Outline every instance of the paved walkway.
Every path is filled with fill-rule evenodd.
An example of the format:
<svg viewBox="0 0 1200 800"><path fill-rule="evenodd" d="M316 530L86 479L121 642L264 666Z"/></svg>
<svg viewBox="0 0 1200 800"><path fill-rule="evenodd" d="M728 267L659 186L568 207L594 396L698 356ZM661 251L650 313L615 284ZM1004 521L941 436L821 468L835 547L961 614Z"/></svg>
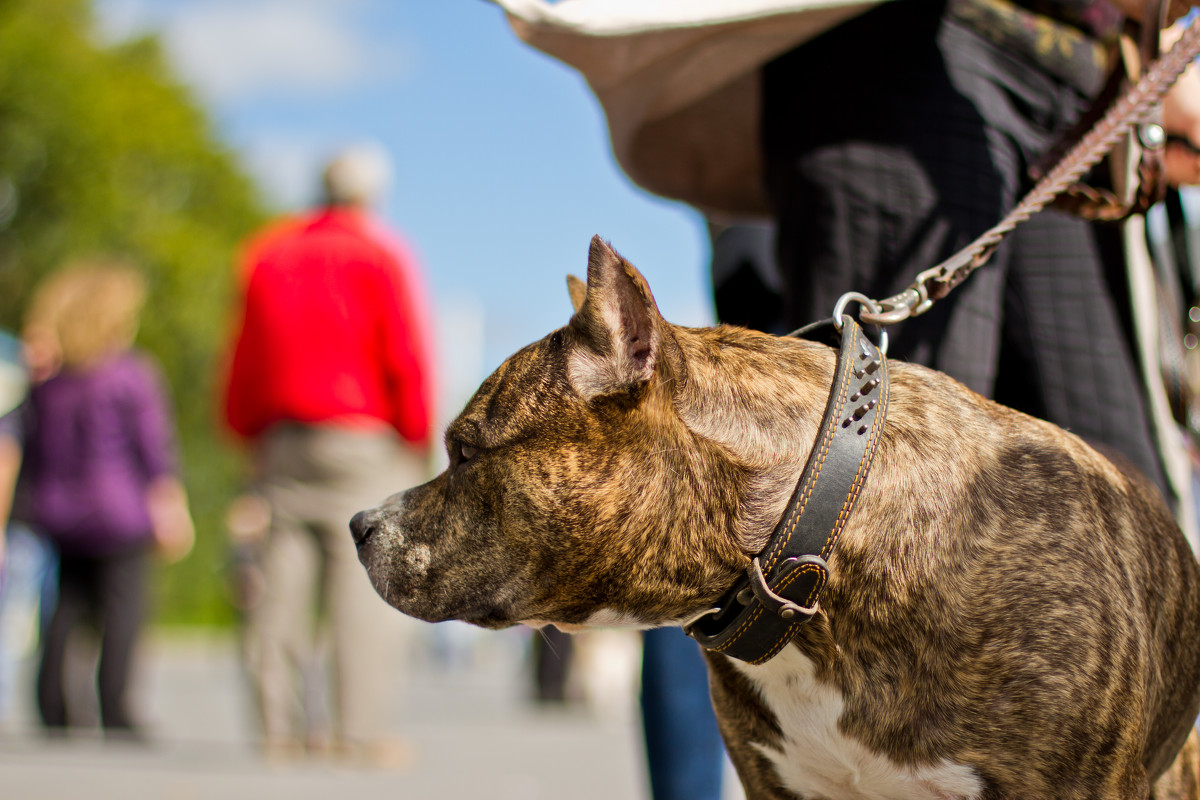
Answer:
<svg viewBox="0 0 1200 800"><path fill-rule="evenodd" d="M412 744L415 759L403 770L353 769L323 760L271 766L256 755L242 678L231 637L155 634L145 647L140 702L154 739L152 745L106 744L89 735L49 743L36 732L26 689L13 719L0 728L0 797L4 800L159 800L274 800L398 798L417 800L636 800L646 797L639 724L630 680L637 654L624 639L597 650L592 709L546 710L529 703L523 632L486 633L449 628L450 636L432 640L426 626L414 638L396 711L397 731Z"/></svg>

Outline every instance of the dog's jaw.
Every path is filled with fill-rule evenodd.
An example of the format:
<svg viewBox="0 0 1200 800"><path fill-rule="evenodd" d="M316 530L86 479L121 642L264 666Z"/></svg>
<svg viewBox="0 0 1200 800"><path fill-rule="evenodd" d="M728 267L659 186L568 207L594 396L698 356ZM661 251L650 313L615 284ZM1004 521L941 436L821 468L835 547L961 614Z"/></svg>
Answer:
<svg viewBox="0 0 1200 800"><path fill-rule="evenodd" d="M604 629L647 630L658 627L684 627L697 618L708 613L713 609L706 609L700 612L675 619L650 623L634 615L605 608L597 610L582 623L567 623L533 619L523 620L519 623L531 628L538 629L551 625L566 633L579 633L591 630Z"/></svg>

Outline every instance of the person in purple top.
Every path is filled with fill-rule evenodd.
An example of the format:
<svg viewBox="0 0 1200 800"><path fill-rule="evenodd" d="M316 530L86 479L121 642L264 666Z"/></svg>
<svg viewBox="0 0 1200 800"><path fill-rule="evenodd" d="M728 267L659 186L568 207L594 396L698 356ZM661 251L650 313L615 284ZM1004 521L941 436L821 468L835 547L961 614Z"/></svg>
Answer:
<svg viewBox="0 0 1200 800"><path fill-rule="evenodd" d="M101 723L107 735L139 736L126 702L136 640L145 617L147 553L156 548L168 559L180 559L191 548L193 529L182 485L177 477L173 425L159 371L151 358L131 348L146 290L141 276L128 266L106 262L90 262L58 271L37 287L27 315L25 338L44 354L44 379L34 384L22 413L24 452L13 511L14 518L28 523L51 540L60 557L58 601L45 635L37 683L39 714L49 732L65 732L69 719L64 687L67 641L74 628L90 619L101 633L98 682Z"/></svg>

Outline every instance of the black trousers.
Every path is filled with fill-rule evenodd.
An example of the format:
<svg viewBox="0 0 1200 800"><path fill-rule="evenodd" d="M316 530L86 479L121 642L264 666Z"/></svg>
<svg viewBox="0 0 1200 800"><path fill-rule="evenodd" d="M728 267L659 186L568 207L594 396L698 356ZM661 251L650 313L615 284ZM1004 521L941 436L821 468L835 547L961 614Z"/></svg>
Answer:
<svg viewBox="0 0 1200 800"><path fill-rule="evenodd" d="M65 684L69 637L81 624L90 623L100 632L100 652L97 677L101 723L106 730L129 730L135 727L128 708L128 690L135 648L146 612L146 550L140 547L132 551L101 557L62 556L60 560L58 601L44 638L37 684L39 714L45 726L52 729L65 727L69 721Z"/></svg>
<svg viewBox="0 0 1200 800"><path fill-rule="evenodd" d="M830 315L838 297L851 290L879 298L894 294L1001 220L1029 187L1027 167L1087 105L1086 91L1040 69L947 15L943 2L901 0L883 5L776 60L765 68L762 125L766 184L777 222L779 268L784 279L786 321L792 328ZM1047 210L1018 227L987 264L924 315L890 329L890 355L941 369L976 391L1068 429L1107 451L1115 451L1163 488L1166 482L1155 444L1128 325L1120 238L1116 230Z"/></svg>

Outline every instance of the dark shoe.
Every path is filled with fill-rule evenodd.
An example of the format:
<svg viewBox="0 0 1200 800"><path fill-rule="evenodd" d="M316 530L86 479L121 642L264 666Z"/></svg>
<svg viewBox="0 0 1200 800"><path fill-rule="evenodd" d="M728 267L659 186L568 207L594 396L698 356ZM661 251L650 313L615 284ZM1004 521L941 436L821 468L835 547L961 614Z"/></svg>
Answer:
<svg viewBox="0 0 1200 800"><path fill-rule="evenodd" d="M152 742L144 729L135 725L118 725L114 726L104 726L103 731L104 739L109 742L138 745L147 745Z"/></svg>
<svg viewBox="0 0 1200 800"><path fill-rule="evenodd" d="M45 736L48 740L61 741L66 740L69 736L69 728L65 725L53 724L55 725L43 725L42 729Z"/></svg>

